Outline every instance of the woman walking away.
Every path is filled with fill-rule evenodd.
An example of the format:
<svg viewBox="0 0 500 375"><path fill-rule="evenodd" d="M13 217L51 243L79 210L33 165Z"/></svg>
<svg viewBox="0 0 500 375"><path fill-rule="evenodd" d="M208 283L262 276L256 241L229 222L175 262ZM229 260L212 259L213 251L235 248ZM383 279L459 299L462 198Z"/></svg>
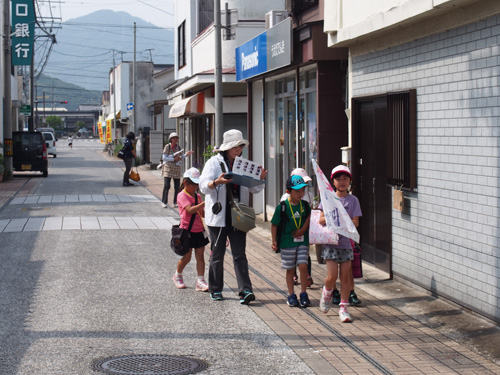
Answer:
<svg viewBox="0 0 500 375"><path fill-rule="evenodd" d="M250 143L242 137L242 133L238 130L233 129L224 133L223 140L217 155L211 157L205 165L200 178L200 191L205 194L205 199L207 207L206 214L206 221L209 231L211 246L211 253L209 271L209 289L212 301L223 301L222 291L224 284L224 258L226 250L226 240L229 238L241 304L248 304L255 299L250 279L246 254L246 232L235 229L232 225L228 190L230 189L232 196L240 202L249 205L249 193L258 193L264 188L264 184L251 188L232 184L230 179L223 178L225 174L232 171L233 164L236 157L241 155L244 147ZM261 179L265 179L267 171L262 168Z"/></svg>
<svg viewBox="0 0 500 375"><path fill-rule="evenodd" d="M124 154L123 160L125 164L125 171L123 177L123 186L133 186L134 184L130 182L129 178L130 172L132 165L133 159L134 161L136 157L135 148L133 142L135 139L135 135L133 132L129 132L126 136L122 150Z"/></svg>
<svg viewBox="0 0 500 375"><path fill-rule="evenodd" d="M163 162L162 171L162 176L164 179L164 187L162 197L162 207L164 208L168 207L168 194L172 178L174 181L174 191L173 206L177 208L177 196L179 192L181 173L181 160L187 156L193 155L193 151L188 151L187 153L183 154L179 144L179 135L174 132L169 135L169 139L163 150L163 154L162 158Z"/></svg>

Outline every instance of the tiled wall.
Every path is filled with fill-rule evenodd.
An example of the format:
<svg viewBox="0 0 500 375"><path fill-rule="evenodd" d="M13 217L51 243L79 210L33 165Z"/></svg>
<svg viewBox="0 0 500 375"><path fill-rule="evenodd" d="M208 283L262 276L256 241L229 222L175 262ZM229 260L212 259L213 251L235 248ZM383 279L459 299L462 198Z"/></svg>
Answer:
<svg viewBox="0 0 500 375"><path fill-rule="evenodd" d="M500 260L499 241L500 161L499 157L500 125L500 16L492 18L381 51L353 58L353 96L365 95L417 88L418 165L418 192L406 194L408 207L403 213L393 210L393 269L395 273L438 293L460 302L496 319L500 319Z"/></svg>

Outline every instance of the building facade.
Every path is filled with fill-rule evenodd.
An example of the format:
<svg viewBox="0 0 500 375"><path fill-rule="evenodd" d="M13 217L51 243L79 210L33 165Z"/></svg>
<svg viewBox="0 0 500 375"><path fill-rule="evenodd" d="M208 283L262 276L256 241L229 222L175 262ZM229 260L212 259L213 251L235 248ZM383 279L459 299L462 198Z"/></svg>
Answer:
<svg viewBox="0 0 500 375"><path fill-rule="evenodd" d="M354 177L354 193L360 198L363 214L360 225L361 245L368 261L395 277L418 285L437 295L445 297L500 322L500 262L499 239L500 164L498 154L500 139L499 81L500 77L500 3L488 0L474 1L440 0L436 1L389 0L380 2L331 0L325 2L325 28L331 48L349 47L350 56L349 67L350 129L352 133L352 166ZM403 194L402 204L394 201Z"/></svg>
<svg viewBox="0 0 500 375"><path fill-rule="evenodd" d="M341 148L348 146L348 130L346 113L346 89L348 48L326 48L327 38L323 31L323 1L302 2L287 2L286 9L275 9L267 14L267 30L242 46L236 52L237 57L242 56L243 64L237 65L237 73L247 81L249 97L249 122L252 128L252 135L260 140L264 146L260 154L253 149L253 159L261 162L269 170L265 195L265 212L271 215L285 190L285 183L292 170L296 168L304 168L313 176L311 160L316 160L324 171L330 171L341 162ZM252 57L252 51L267 42L267 55L265 49L258 50L258 59L252 64L244 60ZM266 62L265 68L259 68L256 64ZM245 79L247 73L252 76Z"/></svg>
<svg viewBox="0 0 500 375"><path fill-rule="evenodd" d="M177 119L177 127L184 149L194 150L194 154L185 161L189 166L202 167L207 148L215 146L215 53L214 0L176 0L175 6L175 82L165 89L171 106L170 118ZM248 105L247 100L247 88L245 82L236 82L235 65L235 48L265 30L265 13L270 10L284 7L285 0L271 0L264 2L251 2L243 0L221 1L222 13L221 17L224 28L221 45L222 64L223 108L223 130L238 129L250 140L250 147L244 151L244 156L249 157L248 151L262 146L259 139L252 139L247 120ZM261 199L262 193L254 196L255 201ZM260 203L257 212L262 210Z"/></svg>

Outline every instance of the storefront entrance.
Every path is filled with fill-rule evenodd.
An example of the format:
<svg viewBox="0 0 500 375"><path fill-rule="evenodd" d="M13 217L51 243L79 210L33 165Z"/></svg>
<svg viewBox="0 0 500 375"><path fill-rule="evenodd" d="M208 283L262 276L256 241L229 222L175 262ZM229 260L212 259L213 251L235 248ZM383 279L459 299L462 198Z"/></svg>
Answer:
<svg viewBox="0 0 500 375"><path fill-rule="evenodd" d="M276 206L285 191L286 180L292 170L299 167L307 170L310 175L312 171L310 160L316 156L316 74L315 70L301 72L299 78L300 87L297 91L297 80L295 74L266 82L266 101L267 105L266 112L266 133L267 163L269 174L275 177L268 180L268 191L267 204L272 207Z"/></svg>

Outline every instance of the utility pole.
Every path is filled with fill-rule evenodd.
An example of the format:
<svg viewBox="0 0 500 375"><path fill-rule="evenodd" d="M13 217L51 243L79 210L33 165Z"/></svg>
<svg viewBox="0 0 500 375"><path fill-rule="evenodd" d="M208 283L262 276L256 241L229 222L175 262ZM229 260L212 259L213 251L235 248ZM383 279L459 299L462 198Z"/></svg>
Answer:
<svg viewBox="0 0 500 375"><path fill-rule="evenodd" d="M136 96L137 84L137 73L136 50L136 24L134 21L134 30L133 53L133 107L132 111L133 125L134 133L137 133L138 126L137 105L136 100L137 94Z"/></svg>
<svg viewBox="0 0 500 375"><path fill-rule="evenodd" d="M111 50L113 51L113 113L113 128L111 136L112 141L112 143L115 137L116 121L117 110L116 109L116 96L117 92L116 87L116 79L115 68L116 70L115 63L115 50Z"/></svg>
<svg viewBox="0 0 500 375"><path fill-rule="evenodd" d="M3 57L4 61L3 66L4 71L3 80L4 95L3 110L3 126L4 148L4 161L7 176L12 175L13 168L12 153L12 108L11 85L11 53L10 38L11 34L10 15L10 1L2 0L3 10Z"/></svg>
<svg viewBox="0 0 500 375"><path fill-rule="evenodd" d="M28 119L28 131L33 131L34 129L34 123L35 117L34 106L36 98L35 99L34 88L35 85L34 80L34 54L35 56L34 52L31 57L30 72L30 76L29 80L30 84L29 88L30 94L29 93L30 109L30 116Z"/></svg>
<svg viewBox="0 0 500 375"><path fill-rule="evenodd" d="M223 131L224 127L223 116L223 101L222 78L222 63L221 40L221 5L220 0L215 0L214 15L215 39L215 111L215 141L217 146L221 146L223 139Z"/></svg>

